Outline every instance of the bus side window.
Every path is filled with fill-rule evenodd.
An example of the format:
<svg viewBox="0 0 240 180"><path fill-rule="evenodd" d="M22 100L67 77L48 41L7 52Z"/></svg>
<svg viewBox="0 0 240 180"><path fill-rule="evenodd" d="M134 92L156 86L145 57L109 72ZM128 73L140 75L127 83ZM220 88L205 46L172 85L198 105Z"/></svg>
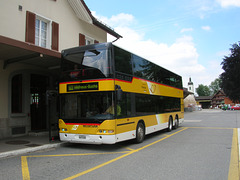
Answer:
<svg viewBox="0 0 240 180"><path fill-rule="evenodd" d="M118 102L118 106L120 106L121 110L121 114L117 116L119 117L117 118L122 118L131 116L131 100L130 93L123 92L122 96L122 100Z"/></svg>
<svg viewBox="0 0 240 180"><path fill-rule="evenodd" d="M114 51L115 65L115 69L116 71L131 75L132 75L132 67L131 54L128 52L119 48L114 46Z"/></svg>

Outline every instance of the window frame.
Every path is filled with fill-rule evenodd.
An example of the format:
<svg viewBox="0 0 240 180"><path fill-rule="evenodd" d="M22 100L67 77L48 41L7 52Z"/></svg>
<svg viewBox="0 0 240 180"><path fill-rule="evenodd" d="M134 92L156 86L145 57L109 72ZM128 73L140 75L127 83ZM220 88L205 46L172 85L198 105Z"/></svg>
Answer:
<svg viewBox="0 0 240 180"><path fill-rule="evenodd" d="M89 45L94 44L94 39L90 37L85 35L85 45Z"/></svg>
<svg viewBox="0 0 240 180"><path fill-rule="evenodd" d="M35 36L34 34L35 40L35 45L38 46L49 49L51 49L52 39L52 20L49 19L44 17L37 14L36 13L35 23L34 28L35 26ZM41 30L42 23L41 22L47 23L46 24L46 47L41 45L41 41L42 37ZM40 23L39 29L39 33L38 42L39 42L37 45L36 38L36 23L38 19Z"/></svg>

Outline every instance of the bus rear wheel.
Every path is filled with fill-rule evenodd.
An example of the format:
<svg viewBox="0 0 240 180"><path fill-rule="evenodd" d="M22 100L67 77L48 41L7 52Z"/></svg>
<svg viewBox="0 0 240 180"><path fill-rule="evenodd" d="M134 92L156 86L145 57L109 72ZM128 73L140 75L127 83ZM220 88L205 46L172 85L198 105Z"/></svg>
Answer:
<svg viewBox="0 0 240 180"><path fill-rule="evenodd" d="M145 137L145 127L143 123L141 122L139 122L136 129L136 137L135 141L136 143L140 143L143 142L143 141Z"/></svg>
<svg viewBox="0 0 240 180"><path fill-rule="evenodd" d="M179 121L177 116L175 119L175 122L174 129L177 129L179 126Z"/></svg>

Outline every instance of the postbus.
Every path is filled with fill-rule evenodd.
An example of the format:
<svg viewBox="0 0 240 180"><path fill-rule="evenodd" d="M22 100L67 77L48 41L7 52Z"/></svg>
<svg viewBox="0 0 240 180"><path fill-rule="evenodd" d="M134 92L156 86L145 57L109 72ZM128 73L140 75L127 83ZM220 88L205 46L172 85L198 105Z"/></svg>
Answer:
<svg viewBox="0 0 240 180"><path fill-rule="evenodd" d="M98 144L112 144L123 141L133 139L138 143L142 142L146 135L161 130L166 129L170 132L173 128L177 128L184 120L183 92L182 81L182 77L143 58L110 43L100 43L68 49L62 51L61 68L61 81L59 84L60 106L59 133L61 141L77 143Z"/></svg>

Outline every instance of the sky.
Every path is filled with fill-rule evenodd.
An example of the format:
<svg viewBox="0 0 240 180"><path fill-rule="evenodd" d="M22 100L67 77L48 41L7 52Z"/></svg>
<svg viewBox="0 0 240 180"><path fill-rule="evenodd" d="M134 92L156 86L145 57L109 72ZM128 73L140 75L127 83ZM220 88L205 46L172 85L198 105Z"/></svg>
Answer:
<svg viewBox="0 0 240 180"><path fill-rule="evenodd" d="M223 71L221 66L224 56L229 56L232 45L240 41L240 0L151 0L147 1L143 0L103 0L99 1L93 0L84 0L94 17L95 17L112 28L123 37L113 43L122 48L149 60L182 76L183 80L183 86L186 87L190 76L195 88L201 84L209 86ZM115 36L108 35L108 42L116 40Z"/></svg>

